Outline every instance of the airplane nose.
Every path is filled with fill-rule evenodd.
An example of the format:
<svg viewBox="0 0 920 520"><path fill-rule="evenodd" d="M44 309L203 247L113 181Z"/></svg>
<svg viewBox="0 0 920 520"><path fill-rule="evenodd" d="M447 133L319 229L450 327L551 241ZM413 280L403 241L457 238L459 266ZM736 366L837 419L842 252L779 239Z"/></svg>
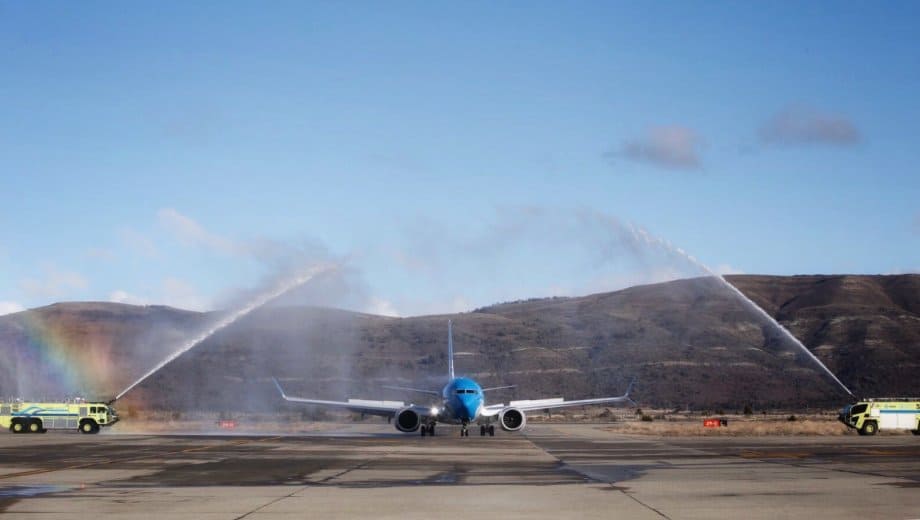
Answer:
<svg viewBox="0 0 920 520"><path fill-rule="evenodd" d="M466 416L464 418L471 420L475 418L479 403L478 399L470 397L471 398L464 398L461 400L462 408L461 412Z"/></svg>

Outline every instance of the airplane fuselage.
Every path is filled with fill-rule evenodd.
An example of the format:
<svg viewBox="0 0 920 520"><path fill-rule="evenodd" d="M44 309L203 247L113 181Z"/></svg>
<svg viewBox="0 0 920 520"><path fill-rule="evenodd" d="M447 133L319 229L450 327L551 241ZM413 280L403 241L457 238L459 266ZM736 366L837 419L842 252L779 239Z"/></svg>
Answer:
<svg viewBox="0 0 920 520"><path fill-rule="evenodd" d="M484 396L481 386L472 379L464 377L457 377L450 380L444 387L442 391L442 406L437 418L441 422L464 424L474 422L480 417L484 404Z"/></svg>

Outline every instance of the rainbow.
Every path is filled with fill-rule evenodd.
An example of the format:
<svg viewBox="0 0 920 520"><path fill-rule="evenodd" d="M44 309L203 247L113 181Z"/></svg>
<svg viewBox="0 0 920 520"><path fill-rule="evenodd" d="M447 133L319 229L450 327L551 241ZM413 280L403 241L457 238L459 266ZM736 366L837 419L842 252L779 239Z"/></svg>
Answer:
<svg viewBox="0 0 920 520"><path fill-rule="evenodd" d="M114 338L112 333L90 323L80 323L52 312L23 312L14 333L12 355L4 362L12 365L9 370L14 380L13 385L4 385L3 394L15 393L25 399L53 398L58 399L75 396L99 398L118 389L119 369L114 359Z"/></svg>

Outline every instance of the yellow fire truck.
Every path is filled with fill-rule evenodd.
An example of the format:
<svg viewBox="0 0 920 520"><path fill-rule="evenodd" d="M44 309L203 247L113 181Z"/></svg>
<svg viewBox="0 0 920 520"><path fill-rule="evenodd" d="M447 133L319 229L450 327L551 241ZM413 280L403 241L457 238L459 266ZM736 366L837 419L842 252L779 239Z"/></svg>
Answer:
<svg viewBox="0 0 920 520"><path fill-rule="evenodd" d="M50 429L75 429L85 434L98 433L101 427L111 426L119 420L114 408L102 403L72 402L41 403L35 402L0 402L0 427L7 428L14 433L44 433Z"/></svg>
<svg viewBox="0 0 920 520"><path fill-rule="evenodd" d="M839 420L849 427L856 429L860 435L875 435L879 430L908 429L915 435L920 435L920 398L876 398L863 401L844 407L838 416Z"/></svg>

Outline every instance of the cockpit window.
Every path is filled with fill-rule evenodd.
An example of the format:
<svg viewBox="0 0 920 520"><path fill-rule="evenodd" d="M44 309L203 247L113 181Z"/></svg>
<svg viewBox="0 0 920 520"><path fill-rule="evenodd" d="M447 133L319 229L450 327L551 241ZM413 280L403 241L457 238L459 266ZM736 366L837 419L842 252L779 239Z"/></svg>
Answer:
<svg viewBox="0 0 920 520"><path fill-rule="evenodd" d="M456 392L458 395L463 394L475 394L477 393L475 389L457 389Z"/></svg>
<svg viewBox="0 0 920 520"><path fill-rule="evenodd" d="M467 389L466 392L468 394L474 394L477 392L473 389Z"/></svg>
<svg viewBox="0 0 920 520"><path fill-rule="evenodd" d="M465 393L465 390L463 389L457 389L456 392L458 395L461 394Z"/></svg>

